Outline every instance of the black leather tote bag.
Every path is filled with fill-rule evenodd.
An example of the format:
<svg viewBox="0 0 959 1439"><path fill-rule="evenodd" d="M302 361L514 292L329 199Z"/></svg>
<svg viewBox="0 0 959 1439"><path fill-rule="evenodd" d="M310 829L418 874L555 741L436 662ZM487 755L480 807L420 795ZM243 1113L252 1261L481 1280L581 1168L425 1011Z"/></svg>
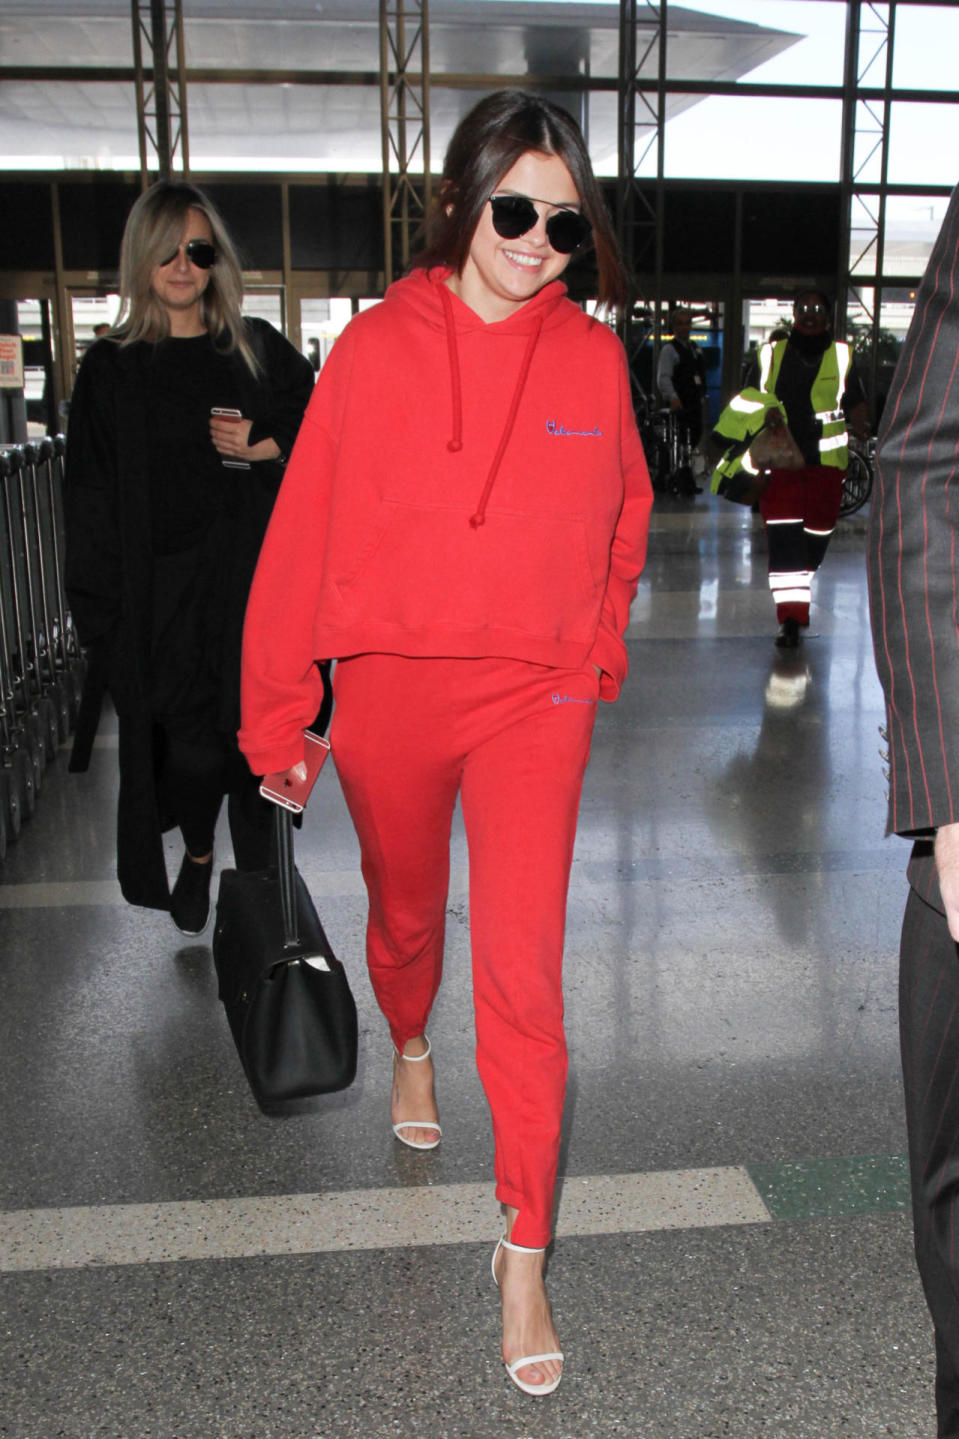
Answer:
<svg viewBox="0 0 959 1439"><path fill-rule="evenodd" d="M244 1071L257 1102L265 1109L286 1101L345 1089L354 1081L357 1061L357 1014L345 970L334 954L305 885L294 865L291 814L278 807L276 813L278 867L261 872L224 871L220 877L212 952L222 1000Z"/></svg>

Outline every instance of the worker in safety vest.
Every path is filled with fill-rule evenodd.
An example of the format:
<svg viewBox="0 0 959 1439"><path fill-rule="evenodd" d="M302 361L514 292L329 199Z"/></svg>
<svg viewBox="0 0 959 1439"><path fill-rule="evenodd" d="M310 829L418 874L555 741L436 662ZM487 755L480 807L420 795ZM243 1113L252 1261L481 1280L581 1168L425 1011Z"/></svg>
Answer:
<svg viewBox="0 0 959 1439"><path fill-rule="evenodd" d="M789 428L805 460L804 469L772 469L758 504L766 527L770 584L780 623L776 646L794 649L800 642L801 630L809 625L811 578L821 564L839 514L843 482L848 462L848 428L862 440L868 436L868 407L865 389L851 359L850 346L831 337L831 302L821 290L811 288L798 294L793 307L794 325L788 338L764 344L748 382L764 394L777 396L785 411Z"/></svg>

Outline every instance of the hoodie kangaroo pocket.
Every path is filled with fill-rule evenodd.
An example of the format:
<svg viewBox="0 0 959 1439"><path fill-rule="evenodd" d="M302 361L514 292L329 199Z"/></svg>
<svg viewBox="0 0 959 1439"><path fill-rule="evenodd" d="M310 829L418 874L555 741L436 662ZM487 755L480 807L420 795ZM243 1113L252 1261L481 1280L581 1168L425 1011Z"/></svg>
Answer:
<svg viewBox="0 0 959 1439"><path fill-rule="evenodd" d="M464 509L409 505L387 500L380 502L369 543L349 573L338 578L337 585L346 611L354 621L392 624L403 630L470 629L510 630L553 640L587 641L595 634L603 591L591 572L585 527L580 518L490 509L481 527L473 528Z"/></svg>

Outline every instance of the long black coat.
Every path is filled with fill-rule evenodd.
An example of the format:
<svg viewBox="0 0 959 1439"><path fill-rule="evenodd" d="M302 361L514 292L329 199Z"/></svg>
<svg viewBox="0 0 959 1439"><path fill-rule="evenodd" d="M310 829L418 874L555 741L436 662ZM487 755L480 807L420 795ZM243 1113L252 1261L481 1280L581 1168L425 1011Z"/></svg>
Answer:
<svg viewBox="0 0 959 1439"><path fill-rule="evenodd" d="M173 821L161 812L154 727L149 705L154 579L147 438L150 344L123 346L104 338L91 347L81 364L71 402L67 441L65 486L67 591L79 638L101 661L119 720L120 791L117 832L117 872L123 894L130 903L168 910L170 897L161 834ZM312 391L314 376L310 362L264 320L245 320L262 371L256 379L238 354L229 359L244 416L253 419L250 444L271 436L288 456ZM258 553L283 472L280 462L259 462L248 471L235 470L227 528L223 670L238 693L243 614Z"/></svg>

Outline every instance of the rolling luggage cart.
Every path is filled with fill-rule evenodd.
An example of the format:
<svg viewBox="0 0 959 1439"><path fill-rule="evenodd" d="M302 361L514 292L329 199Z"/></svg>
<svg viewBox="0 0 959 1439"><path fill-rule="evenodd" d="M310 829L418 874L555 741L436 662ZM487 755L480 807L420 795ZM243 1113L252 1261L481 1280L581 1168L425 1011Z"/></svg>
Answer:
<svg viewBox="0 0 959 1439"><path fill-rule="evenodd" d="M20 462L19 450L0 451L0 600L0 761L2 765L5 830L7 835L14 838L19 834L22 819L32 815L36 806L38 762L28 732L24 726L26 708L23 685L18 675L20 642L15 601L18 565L11 499L11 482Z"/></svg>
<svg viewBox="0 0 959 1439"><path fill-rule="evenodd" d="M19 537L22 559L22 573L16 591L20 609L21 663L27 706L27 725L41 746L41 781L48 761L55 758L59 744L59 737L56 710L45 680L45 661L47 642L43 627L43 600L40 582L41 541L33 499L35 488L35 445L20 446L20 467L14 479L13 497L18 501Z"/></svg>
<svg viewBox="0 0 959 1439"><path fill-rule="evenodd" d="M75 724L87 674L88 662L79 641L65 594L63 561L65 527L63 505L66 440L64 435L59 434L51 441L53 450L47 473L53 552L53 573L56 602L57 627L56 644L58 659L69 682L71 697L71 725Z"/></svg>
<svg viewBox="0 0 959 1439"><path fill-rule="evenodd" d="M46 734L49 758L53 758L59 745L69 737L76 712L76 701L61 646L63 623L63 593L58 581L59 551L54 512L51 505L52 491L51 467L54 455L54 441L44 438L40 443L24 445L21 479L25 544L28 555L33 551L31 595L35 598L32 606L35 665L42 692L41 703L51 702L53 712L53 729ZM50 714L45 712L45 718L50 724Z"/></svg>
<svg viewBox="0 0 959 1439"><path fill-rule="evenodd" d="M23 817L32 816L45 772L47 748L34 679L35 666L31 657L27 623L28 609L28 590L27 557L24 551L24 526L21 483L22 449L18 446L0 455L0 479L6 555L4 595L6 641L4 646L13 730L12 740L20 769L25 773L24 755L28 758L33 786L21 783L21 805Z"/></svg>

